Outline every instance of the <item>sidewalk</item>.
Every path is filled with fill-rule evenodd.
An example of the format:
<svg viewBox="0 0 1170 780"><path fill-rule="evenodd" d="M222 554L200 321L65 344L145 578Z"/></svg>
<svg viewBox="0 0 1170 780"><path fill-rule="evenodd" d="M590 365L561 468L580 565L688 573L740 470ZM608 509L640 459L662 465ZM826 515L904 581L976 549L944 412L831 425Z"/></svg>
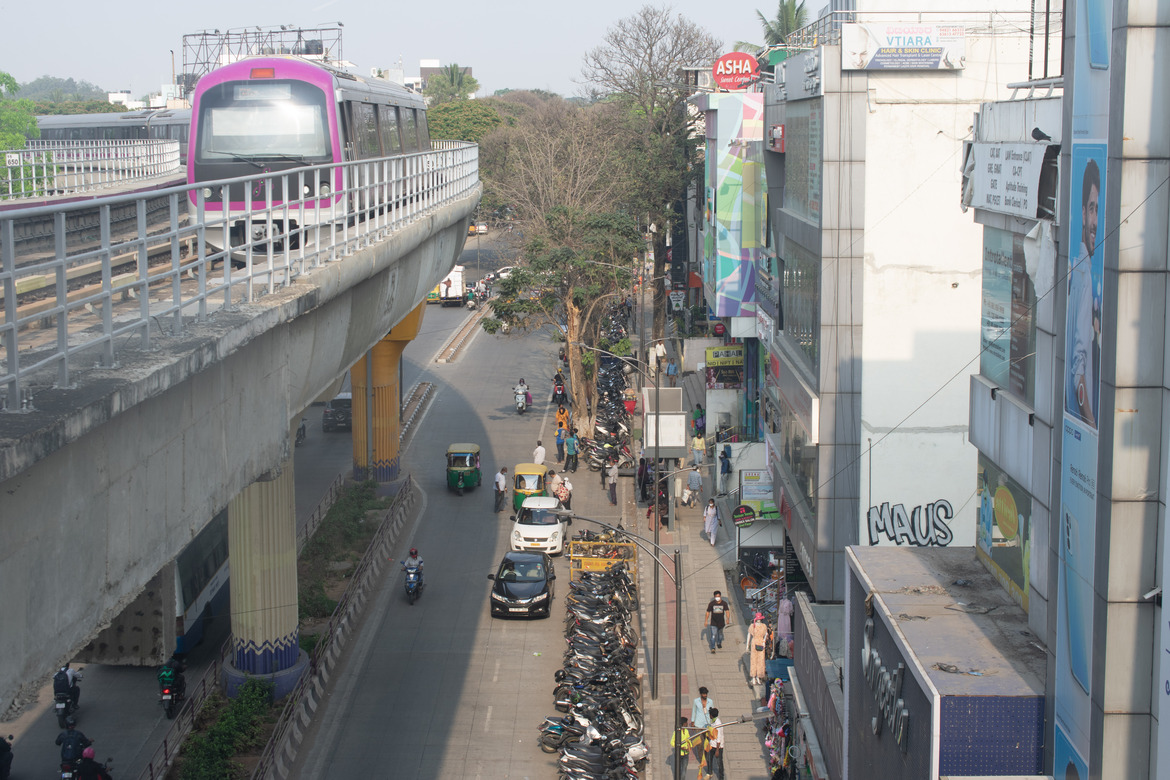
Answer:
<svg viewBox="0 0 1170 780"><path fill-rule="evenodd" d="M669 530L661 530L659 544L666 552L661 562L673 571L673 551L678 547L682 570L681 713L689 718L700 685L707 688L724 724L752 714L759 705L764 687L749 685L746 629L749 619L740 591L732 585L725 570L735 571L735 529L730 520L730 507L724 499L716 499L724 525L716 532L716 545L712 547L703 531L702 508L715 493L714 453L708 452L703 463L703 495L691 509L675 504L675 521ZM653 755L644 775L652 780L673 778L670 741L675 724L675 587L669 576L660 576L658 700L650 699L653 653L653 560L643 552L638 556L642 628L642 659L646 673L642 689L647 739ZM745 723L725 726L724 770L728 780L768 780L767 758L759 725ZM711 654L703 627L706 607L716 589L733 605L722 648ZM652 541L644 504L637 504L634 480L624 478L618 485L624 527ZM697 402L706 407L704 378L701 373L691 372L679 376L685 409L693 409ZM665 341L668 357L680 358L675 338ZM698 774L698 759L691 757L686 777L693 780ZM643 292L643 303L650 304L650 297ZM589 504L580 505L587 513Z"/></svg>

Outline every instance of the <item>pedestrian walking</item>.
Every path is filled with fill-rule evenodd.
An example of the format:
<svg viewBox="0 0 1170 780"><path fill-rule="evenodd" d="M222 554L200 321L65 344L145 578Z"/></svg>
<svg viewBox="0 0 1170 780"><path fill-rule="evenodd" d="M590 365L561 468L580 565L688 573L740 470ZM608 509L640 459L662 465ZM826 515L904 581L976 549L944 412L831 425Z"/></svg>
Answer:
<svg viewBox="0 0 1170 780"><path fill-rule="evenodd" d="M693 432L699 435L705 434L705 412L701 404L696 404L695 410L692 413L692 428Z"/></svg>
<svg viewBox="0 0 1170 780"><path fill-rule="evenodd" d="M575 428L572 428L565 440L566 461L565 466L566 471L576 472L578 464L578 460L579 440Z"/></svg>
<svg viewBox="0 0 1170 780"><path fill-rule="evenodd" d="M714 702L709 696L709 690L704 686L699 688L699 696L694 699L692 706L691 721L696 729L704 730L708 728L712 722L708 711L714 706Z"/></svg>
<svg viewBox="0 0 1170 780"><path fill-rule="evenodd" d="M685 779L692 750L692 743L691 730L688 726L689 722L687 716L680 716L679 728L672 734L670 743L672 748L676 748L674 752L674 760L678 762L679 768L678 777Z"/></svg>
<svg viewBox="0 0 1170 780"><path fill-rule="evenodd" d="M748 630L749 664L749 672L751 676L751 683L755 685L762 684L763 679L766 675L765 665L768 630L764 622L764 615L758 611L754 616L753 621Z"/></svg>
<svg viewBox="0 0 1170 780"><path fill-rule="evenodd" d="M668 362L666 368L666 373L670 387L675 387L677 383L678 373L678 365L672 357Z"/></svg>
<svg viewBox="0 0 1170 780"><path fill-rule="evenodd" d="M720 495L726 495L728 491L728 483L731 473L730 459L727 446L719 453L719 480L718 491Z"/></svg>
<svg viewBox="0 0 1170 780"><path fill-rule="evenodd" d="M555 471L550 469L547 474L546 479L546 485L550 495L557 496L557 490L564 480Z"/></svg>
<svg viewBox="0 0 1170 780"><path fill-rule="evenodd" d="M566 510L571 510L572 495L573 487L569 479L567 477L562 479L561 488L563 493L562 504Z"/></svg>
<svg viewBox="0 0 1170 780"><path fill-rule="evenodd" d="M643 456L639 461L638 467L636 473L636 485L640 499L643 502L647 500L647 488L646 484L647 472L647 467L646 460Z"/></svg>
<svg viewBox="0 0 1170 780"><path fill-rule="evenodd" d="M536 448L534 449L532 462L537 465L543 465L546 457L546 450L543 445L542 441L538 440Z"/></svg>
<svg viewBox="0 0 1170 780"><path fill-rule="evenodd" d="M555 442L557 455L557 462L562 464L565 459L565 443L568 433L563 424L558 422L558 428L556 434Z"/></svg>
<svg viewBox="0 0 1170 780"><path fill-rule="evenodd" d="M731 611L727 602L723 599L720 591L716 590L707 607L704 626L708 628L708 641L712 655L717 649L721 649L725 628L731 624L730 616Z"/></svg>
<svg viewBox="0 0 1170 780"><path fill-rule="evenodd" d="M715 502L713 497L708 504L704 511L704 529L708 535L710 543L714 548L717 528L722 525Z"/></svg>
<svg viewBox="0 0 1170 780"><path fill-rule="evenodd" d="M570 416L569 412L564 405L559 405L555 417L558 427L564 427L567 432L570 428Z"/></svg>
<svg viewBox="0 0 1170 780"><path fill-rule="evenodd" d="M617 482L619 471L616 460L611 460L607 476L608 480L609 500L612 505L617 506Z"/></svg>
<svg viewBox="0 0 1170 780"><path fill-rule="evenodd" d="M700 499L702 491L702 476L698 466L694 466L692 470L688 473L687 482L687 486L683 496L683 503L690 507L694 507Z"/></svg>
<svg viewBox="0 0 1170 780"><path fill-rule="evenodd" d="M691 444L691 449L693 465L697 466L702 464L704 460L705 450L705 440L702 434L696 433L692 439Z"/></svg>
<svg viewBox="0 0 1170 780"><path fill-rule="evenodd" d="M500 512L504 506L505 502L508 482L507 479L507 467L501 467L495 476L495 512Z"/></svg>
<svg viewBox="0 0 1170 780"><path fill-rule="evenodd" d="M725 780L723 761L724 735L723 725L719 717L719 712L717 708L712 708L709 713L713 723L708 727L706 742L707 750L706 761L707 777L719 780Z"/></svg>

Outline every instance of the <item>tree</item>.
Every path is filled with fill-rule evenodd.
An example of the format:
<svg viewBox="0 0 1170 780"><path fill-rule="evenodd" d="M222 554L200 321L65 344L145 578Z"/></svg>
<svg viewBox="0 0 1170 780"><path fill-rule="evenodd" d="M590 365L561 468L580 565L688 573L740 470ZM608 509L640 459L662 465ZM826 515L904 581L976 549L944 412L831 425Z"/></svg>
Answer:
<svg viewBox="0 0 1170 780"><path fill-rule="evenodd" d="M450 140L460 140L477 143L503 121L498 111L489 101L477 100L463 100L443 103L429 109L426 115L431 137Z"/></svg>
<svg viewBox="0 0 1170 780"><path fill-rule="evenodd" d="M769 47L784 44L790 34L804 27L808 22L808 13L803 0L778 0L778 8L774 19L768 19L758 9L756 12L760 22L764 36L764 46L745 42L737 42L735 49L741 51L756 51Z"/></svg>
<svg viewBox="0 0 1170 780"><path fill-rule="evenodd" d="M423 93L428 100L429 106L436 106L447 102L465 100L479 90L479 82L469 74L469 68L462 68L453 63L443 68L440 72L429 77Z"/></svg>
<svg viewBox="0 0 1170 780"><path fill-rule="evenodd" d="M71 101L59 103L55 102L34 102L34 110L37 116L50 115L67 115L105 113L121 113L129 110L124 104L112 104L105 100L92 99L81 101Z"/></svg>
<svg viewBox="0 0 1170 780"><path fill-rule="evenodd" d="M0 149L24 149L26 139L38 138L40 134L37 124L32 101L25 99L14 99L19 89L16 79L6 72L0 71Z"/></svg>
<svg viewBox="0 0 1170 780"><path fill-rule="evenodd" d="M56 102L69 102L91 100L107 100L107 93L99 87L91 83L84 81L78 82L71 78L63 79L46 75L20 86L19 97L35 101Z"/></svg>
<svg viewBox="0 0 1170 780"><path fill-rule="evenodd" d="M646 6L609 29L602 45L586 53L582 76L604 96L625 108L625 131L630 138L624 152L624 169L637 172L627 198L628 208L662 228L654 233L655 280L664 273L666 226L672 204L684 198L689 184L698 176L699 166L695 166L696 142L683 106L690 93L683 77L683 68L709 65L721 54L721 42L681 15L674 16L669 8ZM666 302L664 286L655 284L654 337L661 337L665 329Z"/></svg>

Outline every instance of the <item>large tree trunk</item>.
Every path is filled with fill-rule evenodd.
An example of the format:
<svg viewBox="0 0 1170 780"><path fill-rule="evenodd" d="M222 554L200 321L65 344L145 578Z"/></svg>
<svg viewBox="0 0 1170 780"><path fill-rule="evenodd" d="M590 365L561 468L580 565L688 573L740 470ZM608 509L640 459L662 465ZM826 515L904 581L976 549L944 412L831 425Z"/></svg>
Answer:
<svg viewBox="0 0 1170 780"><path fill-rule="evenodd" d="M593 424L593 414L586 411L595 408L596 382L586 378L581 359L581 347L575 345L586 342L583 336L583 312L569 296L565 302L566 324L566 354L569 365L569 378L572 403L572 424L584 435L591 435Z"/></svg>

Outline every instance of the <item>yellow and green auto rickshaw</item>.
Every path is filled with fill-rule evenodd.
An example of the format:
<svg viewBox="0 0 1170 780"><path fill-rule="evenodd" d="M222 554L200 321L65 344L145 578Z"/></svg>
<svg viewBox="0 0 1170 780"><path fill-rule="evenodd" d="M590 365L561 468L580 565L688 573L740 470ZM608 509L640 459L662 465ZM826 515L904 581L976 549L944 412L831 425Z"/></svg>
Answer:
<svg viewBox="0 0 1170 780"><path fill-rule="evenodd" d="M446 470L447 486L459 495L463 495L464 489L471 489L481 484L482 478L480 467L480 446L472 443L454 443L449 446L446 453L447 463Z"/></svg>
<svg viewBox="0 0 1170 780"><path fill-rule="evenodd" d="M549 467L532 463L522 463L515 466L513 481L513 510L518 512L524 500L531 496L548 496L546 479Z"/></svg>

